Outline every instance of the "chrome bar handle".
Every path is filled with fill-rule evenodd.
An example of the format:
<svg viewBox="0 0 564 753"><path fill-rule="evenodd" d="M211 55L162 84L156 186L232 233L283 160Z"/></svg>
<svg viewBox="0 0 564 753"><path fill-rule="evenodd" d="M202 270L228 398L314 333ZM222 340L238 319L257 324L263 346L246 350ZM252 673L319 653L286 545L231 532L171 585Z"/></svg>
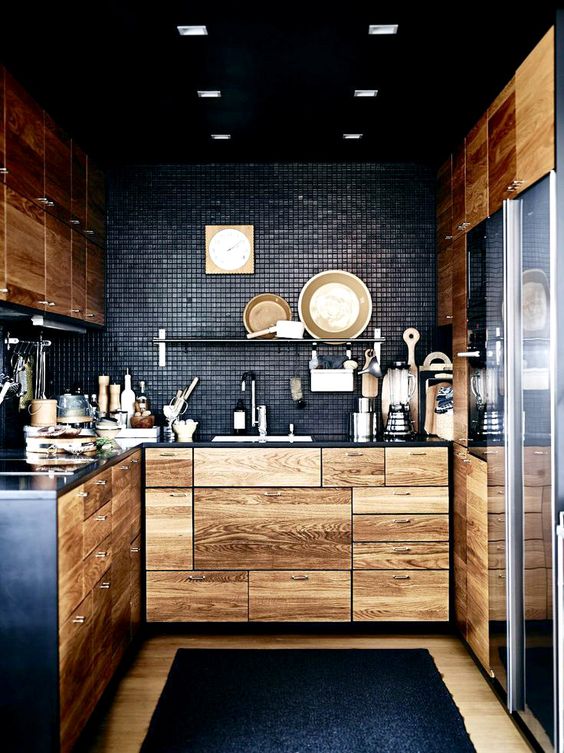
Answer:
<svg viewBox="0 0 564 753"><path fill-rule="evenodd" d="M457 352L457 357L468 358L477 358L481 355L480 351L464 351L462 352Z"/></svg>

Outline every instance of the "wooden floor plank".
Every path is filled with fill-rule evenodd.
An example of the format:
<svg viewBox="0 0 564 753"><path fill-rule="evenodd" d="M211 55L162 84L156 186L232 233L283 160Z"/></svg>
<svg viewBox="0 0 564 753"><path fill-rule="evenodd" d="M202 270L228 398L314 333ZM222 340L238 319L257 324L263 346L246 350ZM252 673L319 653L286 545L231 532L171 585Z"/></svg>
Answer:
<svg viewBox="0 0 564 753"><path fill-rule="evenodd" d="M244 636L234 635L208 636L167 634L151 637L142 646L131 667L117 687L109 709L104 713L90 740L83 749L86 753L138 753L177 649L190 647L205 648L317 648L336 649L359 648L369 649L388 648L428 648L464 719L466 727L478 753L526 753L531 750L508 717L460 641L453 636L381 636L273 635Z"/></svg>

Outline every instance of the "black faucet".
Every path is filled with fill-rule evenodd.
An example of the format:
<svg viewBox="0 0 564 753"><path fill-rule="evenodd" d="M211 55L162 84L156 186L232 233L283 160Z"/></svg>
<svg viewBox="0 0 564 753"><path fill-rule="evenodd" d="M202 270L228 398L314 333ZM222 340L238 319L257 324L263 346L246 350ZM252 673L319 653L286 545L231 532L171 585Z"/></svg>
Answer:
<svg viewBox="0 0 564 753"><path fill-rule="evenodd" d="M245 371L241 378L241 391L246 392L246 380L251 379L251 426L253 427L258 425L256 406L256 376L254 371Z"/></svg>

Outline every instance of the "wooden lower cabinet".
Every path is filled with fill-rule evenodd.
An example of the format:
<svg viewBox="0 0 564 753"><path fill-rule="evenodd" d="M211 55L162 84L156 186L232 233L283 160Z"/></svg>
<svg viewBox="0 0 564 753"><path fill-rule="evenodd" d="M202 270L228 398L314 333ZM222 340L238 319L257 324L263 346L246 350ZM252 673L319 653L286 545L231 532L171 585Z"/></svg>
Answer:
<svg viewBox="0 0 564 753"><path fill-rule="evenodd" d="M193 565L192 504L192 490L184 490L172 488L146 489L145 500L146 530L146 566L148 570L176 570L191 569Z"/></svg>
<svg viewBox="0 0 564 753"><path fill-rule="evenodd" d="M246 622L248 618L248 572L173 571L161 572L150 570L147 574L147 622Z"/></svg>
<svg viewBox="0 0 564 753"><path fill-rule="evenodd" d="M321 484L321 450L312 448L245 448L194 448L194 487L260 487L264 486L277 487L315 487Z"/></svg>
<svg viewBox="0 0 564 753"><path fill-rule="evenodd" d="M386 486L444 486L448 484L448 447L438 448L385 448L385 478Z"/></svg>
<svg viewBox="0 0 564 753"><path fill-rule="evenodd" d="M353 621L447 621L449 617L449 571L427 570L423 571L409 570L388 571L372 570L358 570L353 573Z"/></svg>
<svg viewBox="0 0 564 753"><path fill-rule="evenodd" d="M355 449L332 448L322 448L322 485L329 487L365 487L384 486L385 456L384 448Z"/></svg>
<svg viewBox="0 0 564 753"><path fill-rule="evenodd" d="M351 615L351 571L266 571L249 573L249 621L335 622L350 621Z"/></svg>
<svg viewBox="0 0 564 753"><path fill-rule="evenodd" d="M449 520L447 515L401 514L392 515L354 515L354 522L353 536L355 542L402 541L434 541L449 540Z"/></svg>
<svg viewBox="0 0 564 753"><path fill-rule="evenodd" d="M358 569L437 569L449 570L449 541L436 542L415 543L411 542L388 542L384 543L376 542L355 542L353 546L353 568Z"/></svg>
<svg viewBox="0 0 564 753"><path fill-rule="evenodd" d="M146 448L145 453L145 481L146 487L190 487L192 483L192 449L178 448Z"/></svg>
<svg viewBox="0 0 564 753"><path fill-rule="evenodd" d="M468 456L466 513L467 519L467 600L466 610L467 630L467 641L486 670L490 669L489 648L489 622L490 618L488 556L488 467L486 462L473 456Z"/></svg>

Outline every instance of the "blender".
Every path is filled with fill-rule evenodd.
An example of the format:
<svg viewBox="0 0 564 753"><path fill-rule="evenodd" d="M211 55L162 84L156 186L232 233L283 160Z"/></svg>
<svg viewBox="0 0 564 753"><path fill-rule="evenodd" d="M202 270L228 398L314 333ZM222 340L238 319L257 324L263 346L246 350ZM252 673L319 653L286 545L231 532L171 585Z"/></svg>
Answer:
<svg viewBox="0 0 564 753"><path fill-rule="evenodd" d="M409 365L403 361L395 361L392 367L388 369L390 397L390 405L383 439L390 441L399 441L411 439L414 435L413 424L410 412L409 401L416 388L416 377L409 372Z"/></svg>

